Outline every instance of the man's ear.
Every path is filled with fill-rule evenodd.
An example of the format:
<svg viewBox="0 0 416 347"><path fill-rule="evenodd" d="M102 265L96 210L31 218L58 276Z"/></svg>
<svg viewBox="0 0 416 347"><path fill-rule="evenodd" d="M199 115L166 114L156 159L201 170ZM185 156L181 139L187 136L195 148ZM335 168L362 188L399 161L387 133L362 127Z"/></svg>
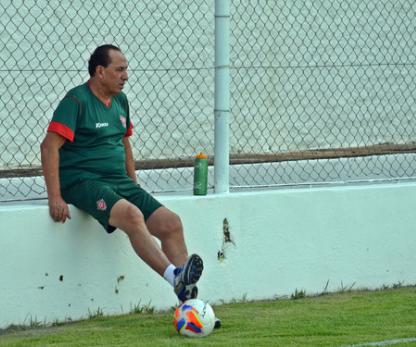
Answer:
<svg viewBox="0 0 416 347"><path fill-rule="evenodd" d="M103 78L104 69L105 68L101 65L98 65L96 68L96 75L101 78L102 76Z"/></svg>

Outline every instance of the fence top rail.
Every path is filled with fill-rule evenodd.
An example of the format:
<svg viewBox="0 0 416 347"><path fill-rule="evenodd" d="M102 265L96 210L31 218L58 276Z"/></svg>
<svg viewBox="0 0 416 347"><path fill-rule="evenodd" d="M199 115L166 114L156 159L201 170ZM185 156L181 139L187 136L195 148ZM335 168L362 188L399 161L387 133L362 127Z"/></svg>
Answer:
<svg viewBox="0 0 416 347"><path fill-rule="evenodd" d="M230 155L230 165L241 164L248 164L302 160L312 160L341 158L396 154L401 153L416 153L416 143L411 143L407 144L381 144L358 147L340 148L294 151L281 152L277 153L258 153L236 154ZM163 159L141 160L135 161L135 166L136 170L149 170L175 168L192 167L194 164L194 158L184 158L182 159ZM25 167L0 170L0 178L24 177L41 176L43 175L41 167ZM213 165L214 161L213 156L208 157L209 165Z"/></svg>

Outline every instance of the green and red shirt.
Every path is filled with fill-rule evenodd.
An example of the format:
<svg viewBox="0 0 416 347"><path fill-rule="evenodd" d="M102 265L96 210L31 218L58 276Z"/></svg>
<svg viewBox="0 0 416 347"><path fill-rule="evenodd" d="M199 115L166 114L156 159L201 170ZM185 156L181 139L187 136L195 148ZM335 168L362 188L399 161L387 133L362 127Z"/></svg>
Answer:
<svg viewBox="0 0 416 347"><path fill-rule="evenodd" d="M124 137L131 136L133 127L130 118L128 101L126 95L122 92L112 98L110 104L106 105L93 94L89 86L85 83L70 90L60 102L48 127L48 132L55 132L67 140L60 150L60 180L62 190L74 184L90 179L127 177L125 162L125 148L122 141Z"/></svg>

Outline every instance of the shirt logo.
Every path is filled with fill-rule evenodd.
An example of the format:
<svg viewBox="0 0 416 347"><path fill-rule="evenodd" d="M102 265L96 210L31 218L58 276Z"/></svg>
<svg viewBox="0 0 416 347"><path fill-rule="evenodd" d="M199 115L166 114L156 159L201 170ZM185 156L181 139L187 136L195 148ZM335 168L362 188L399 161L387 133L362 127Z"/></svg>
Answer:
<svg viewBox="0 0 416 347"><path fill-rule="evenodd" d="M96 123L96 128L108 127L109 125L109 123Z"/></svg>
<svg viewBox="0 0 416 347"><path fill-rule="evenodd" d="M96 202L97 204L97 210L104 211L108 208L107 207L106 203L103 198L101 199Z"/></svg>
<svg viewBox="0 0 416 347"><path fill-rule="evenodd" d="M125 117L122 115L120 115L120 120L124 128L126 128L126 117Z"/></svg>

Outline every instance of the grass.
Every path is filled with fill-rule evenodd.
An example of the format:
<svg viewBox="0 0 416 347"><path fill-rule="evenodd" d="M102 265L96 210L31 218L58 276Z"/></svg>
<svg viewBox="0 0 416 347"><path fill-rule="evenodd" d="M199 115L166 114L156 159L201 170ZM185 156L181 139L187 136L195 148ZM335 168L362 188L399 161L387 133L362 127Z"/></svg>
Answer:
<svg viewBox="0 0 416 347"><path fill-rule="evenodd" d="M139 313L113 317L104 317L99 314L92 314L89 320L46 327L29 327L25 330L8 329L0 334L0 346L127 346L294 346L349 346L354 345L365 346L365 342L393 340L395 346L416 346L416 342L406 342L406 338L416 338L416 287L408 287L369 292L363 291L348 291L337 294L331 294L314 297L303 297L304 292L296 296L296 300L281 300L250 302L235 302L214 307L215 312L222 320L224 326L207 337L195 340L178 336L172 325L172 312L154 313L144 310Z"/></svg>

